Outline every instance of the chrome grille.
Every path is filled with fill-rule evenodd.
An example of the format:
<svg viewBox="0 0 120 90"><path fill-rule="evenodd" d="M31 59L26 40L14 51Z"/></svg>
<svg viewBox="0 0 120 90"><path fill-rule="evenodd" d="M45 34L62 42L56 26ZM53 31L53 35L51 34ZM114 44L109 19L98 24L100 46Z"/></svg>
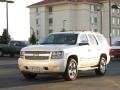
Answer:
<svg viewBox="0 0 120 90"><path fill-rule="evenodd" d="M50 52L48 51L25 51L25 54L50 54Z"/></svg>
<svg viewBox="0 0 120 90"><path fill-rule="evenodd" d="M25 59L30 60L48 60L49 58L49 56L25 56Z"/></svg>
<svg viewBox="0 0 120 90"><path fill-rule="evenodd" d="M25 52L24 56L26 60L49 60L50 52L51 51L25 51Z"/></svg>

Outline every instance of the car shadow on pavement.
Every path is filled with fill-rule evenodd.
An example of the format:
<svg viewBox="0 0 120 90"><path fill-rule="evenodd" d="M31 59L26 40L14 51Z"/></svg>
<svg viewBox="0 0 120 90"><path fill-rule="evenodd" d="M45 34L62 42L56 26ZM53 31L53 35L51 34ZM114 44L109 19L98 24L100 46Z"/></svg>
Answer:
<svg viewBox="0 0 120 90"><path fill-rule="evenodd" d="M80 80L80 81L84 81L83 80L87 82L91 80L92 81L98 81L98 80L100 81L102 77L101 77L97 76L96 75L94 71L95 70L85 71L86 72L80 71L76 80L71 82L70 81L66 81L62 78L64 77L59 76L43 75L38 75L35 79L31 80L28 80L24 79L24 78L20 72L18 68L16 63L11 63L13 64L8 65L10 64L1 65L0 68L0 88L7 88L18 87L22 87L32 85L39 85L58 84L73 83ZM104 76L103 77L108 78L119 76L120 76L120 69L117 67L120 67L120 62L118 61L111 61L109 65L108 64L108 69L106 75ZM11 59L12 61L12 58Z"/></svg>
<svg viewBox="0 0 120 90"><path fill-rule="evenodd" d="M38 75L35 79L29 80L24 79L24 78L18 70L16 71L18 72L14 72L13 70L12 74L7 76L6 74L6 76L4 75L1 77L0 78L1 82L0 80L0 88L7 88L16 87L20 87L32 85L44 85L48 84L46 85L51 84L56 84L57 82L57 84L61 83L59 84L63 83L61 84L67 83L71 83L76 82L76 80L81 80L82 82L83 78L85 80L93 79L93 80L98 78L92 71L88 72L83 72L85 73L81 72L80 73L75 81L70 82L72 81L65 81L62 76L58 76L46 75Z"/></svg>

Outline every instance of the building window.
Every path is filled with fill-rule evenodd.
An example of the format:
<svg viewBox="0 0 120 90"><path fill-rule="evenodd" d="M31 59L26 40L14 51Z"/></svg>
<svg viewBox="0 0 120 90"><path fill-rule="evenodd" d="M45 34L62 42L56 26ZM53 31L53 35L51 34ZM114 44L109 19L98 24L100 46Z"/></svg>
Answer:
<svg viewBox="0 0 120 90"><path fill-rule="evenodd" d="M97 23L97 17L90 17L90 23L96 25Z"/></svg>
<svg viewBox="0 0 120 90"><path fill-rule="evenodd" d="M120 36L120 29L112 29L112 34L114 37L119 36Z"/></svg>
<svg viewBox="0 0 120 90"><path fill-rule="evenodd" d="M39 36L39 31L37 29L37 36Z"/></svg>
<svg viewBox="0 0 120 90"><path fill-rule="evenodd" d="M49 7L49 14L52 14L53 10L53 8L51 7Z"/></svg>
<svg viewBox="0 0 120 90"><path fill-rule="evenodd" d="M94 29L94 32L98 32L98 30L96 29Z"/></svg>
<svg viewBox="0 0 120 90"><path fill-rule="evenodd" d="M52 26L53 22L53 19L51 18L49 18L49 26Z"/></svg>
<svg viewBox="0 0 120 90"><path fill-rule="evenodd" d="M118 9L112 8L112 13L115 14L120 14L120 9Z"/></svg>
<svg viewBox="0 0 120 90"><path fill-rule="evenodd" d="M53 31L52 29L49 29L49 34L54 32Z"/></svg>
<svg viewBox="0 0 120 90"><path fill-rule="evenodd" d="M39 23L39 19L36 19L36 25L40 24Z"/></svg>
<svg viewBox="0 0 120 90"><path fill-rule="evenodd" d="M117 36L120 36L120 29L117 29Z"/></svg>
<svg viewBox="0 0 120 90"><path fill-rule="evenodd" d="M117 24L120 25L120 18L117 18Z"/></svg>
<svg viewBox="0 0 120 90"><path fill-rule="evenodd" d="M94 23L97 24L97 17L94 17Z"/></svg>
<svg viewBox="0 0 120 90"><path fill-rule="evenodd" d="M90 10L91 12L95 12L97 10L97 6L95 5L90 5Z"/></svg>
<svg viewBox="0 0 120 90"><path fill-rule="evenodd" d="M118 29L118 36L120 36L120 29Z"/></svg>
<svg viewBox="0 0 120 90"><path fill-rule="evenodd" d="M116 18L114 16L112 19L112 24L115 25L116 23Z"/></svg>
<svg viewBox="0 0 120 90"><path fill-rule="evenodd" d="M112 36L114 36L115 29L112 29Z"/></svg>
<svg viewBox="0 0 120 90"><path fill-rule="evenodd" d="M116 9L112 8L112 13L116 13Z"/></svg>
<svg viewBox="0 0 120 90"><path fill-rule="evenodd" d="M36 12L38 15L39 11L38 6L36 9Z"/></svg>
<svg viewBox="0 0 120 90"><path fill-rule="evenodd" d="M120 18L113 17L112 20L112 24L115 25L120 25Z"/></svg>
<svg viewBox="0 0 120 90"><path fill-rule="evenodd" d="M120 9L117 9L117 14L120 14Z"/></svg>

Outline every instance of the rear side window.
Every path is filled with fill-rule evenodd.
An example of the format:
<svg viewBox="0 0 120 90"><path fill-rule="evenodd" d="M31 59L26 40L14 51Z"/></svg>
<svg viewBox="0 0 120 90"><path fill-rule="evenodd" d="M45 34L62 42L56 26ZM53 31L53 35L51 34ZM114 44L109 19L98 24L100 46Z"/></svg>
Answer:
<svg viewBox="0 0 120 90"><path fill-rule="evenodd" d="M98 45L98 43L94 35L90 34L88 35L90 43L93 45Z"/></svg>
<svg viewBox="0 0 120 90"><path fill-rule="evenodd" d="M88 39L86 35L84 34L83 33L80 37L80 43L88 43Z"/></svg>
<svg viewBox="0 0 120 90"><path fill-rule="evenodd" d="M96 35L97 38L100 44L101 42L101 44L105 42L106 42L105 38L101 35Z"/></svg>

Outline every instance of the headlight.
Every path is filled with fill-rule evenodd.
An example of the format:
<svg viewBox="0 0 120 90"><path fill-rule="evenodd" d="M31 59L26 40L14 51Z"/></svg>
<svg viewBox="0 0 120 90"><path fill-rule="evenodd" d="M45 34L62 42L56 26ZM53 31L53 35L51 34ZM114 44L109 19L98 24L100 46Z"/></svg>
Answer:
<svg viewBox="0 0 120 90"><path fill-rule="evenodd" d="M20 53L20 58L23 58L24 56L24 52L22 50Z"/></svg>
<svg viewBox="0 0 120 90"><path fill-rule="evenodd" d="M53 51L52 54L51 59L62 59L64 55L64 52L62 51Z"/></svg>

